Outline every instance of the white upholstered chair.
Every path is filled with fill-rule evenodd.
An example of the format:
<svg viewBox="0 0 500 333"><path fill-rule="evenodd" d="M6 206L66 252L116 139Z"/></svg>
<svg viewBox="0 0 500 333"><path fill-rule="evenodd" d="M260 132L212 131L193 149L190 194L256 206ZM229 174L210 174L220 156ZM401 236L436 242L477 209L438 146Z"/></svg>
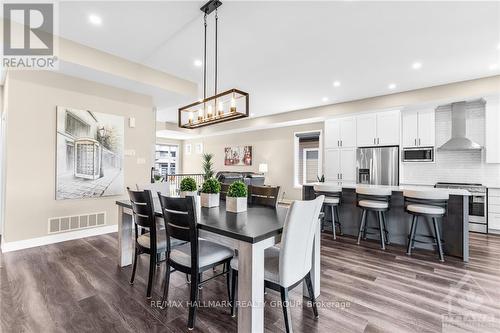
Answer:
<svg viewBox="0 0 500 333"><path fill-rule="evenodd" d="M290 207L284 224L280 247L274 246L265 250L265 269L264 278L265 287L280 292L285 323L286 331L291 333L292 327L291 315L288 305L288 292L303 281L305 281L312 304L313 311L316 318L318 317L318 313L314 295L314 291L311 278L312 256L315 232L319 222L319 216L324 199L324 196L320 196L315 199L308 201L293 201ZM238 257L231 259L231 272L232 276L231 293L232 314L234 315L238 265Z"/></svg>

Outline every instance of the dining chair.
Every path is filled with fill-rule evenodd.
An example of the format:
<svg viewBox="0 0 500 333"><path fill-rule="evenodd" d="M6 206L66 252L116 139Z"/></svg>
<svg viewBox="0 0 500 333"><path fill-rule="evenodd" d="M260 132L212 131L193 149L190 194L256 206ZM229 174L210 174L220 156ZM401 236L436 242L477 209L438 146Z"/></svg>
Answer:
<svg viewBox="0 0 500 333"><path fill-rule="evenodd" d="M167 255L166 262L166 272L162 305L168 299L169 283L170 281L171 267L178 271L190 275L190 298L188 324L188 329L191 330L195 327L195 321L198 298L198 290L201 285L215 278L228 273L229 269L229 262L233 258L234 250L222 245L199 238L198 233L196 217L195 205L193 197L177 198L164 196L158 193L165 223ZM223 271L203 281L202 280L202 272L215 268L215 266L224 265ZM173 238L189 242L172 249L170 241ZM227 276L227 289L229 298L230 279Z"/></svg>
<svg viewBox="0 0 500 333"><path fill-rule="evenodd" d="M272 207L276 207L280 188L279 186L263 186L249 185L248 188L248 192L249 202L252 204Z"/></svg>
<svg viewBox="0 0 500 333"><path fill-rule="evenodd" d="M274 246L265 250L264 274L264 287L280 292L286 332L292 332L292 323L289 305L288 292L305 281L310 298L315 319L319 317L311 278L312 260L312 253L316 228L318 227L320 213L325 197L322 195L313 200L305 201L293 201L289 209L284 225L280 246ZM234 257L230 262L231 288L231 313L234 317L236 305L235 301L238 278L238 258Z"/></svg>
<svg viewBox="0 0 500 333"><path fill-rule="evenodd" d="M149 272L146 298L151 298L152 286L154 276L159 255L167 252L167 243L165 233L158 233L155 220L154 205L151 192L150 190L138 191L134 191L127 188L132 208L132 215L135 231L135 244L133 266L130 284L134 284L138 256L142 254L146 254L150 255ZM184 242L177 240L173 240L169 243L173 246L179 245ZM143 230L146 229L145 233L140 232L139 229Z"/></svg>

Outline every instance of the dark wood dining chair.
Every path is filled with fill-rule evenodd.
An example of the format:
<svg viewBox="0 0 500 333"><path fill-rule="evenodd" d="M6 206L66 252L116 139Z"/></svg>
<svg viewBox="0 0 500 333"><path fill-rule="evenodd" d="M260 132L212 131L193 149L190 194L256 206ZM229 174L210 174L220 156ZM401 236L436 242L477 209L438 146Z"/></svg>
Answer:
<svg viewBox="0 0 500 333"><path fill-rule="evenodd" d="M280 188L279 186L260 186L252 185L248 186L249 198L249 202L252 204L272 207L276 207L278 201L278 197Z"/></svg>
<svg viewBox="0 0 500 333"><path fill-rule="evenodd" d="M134 191L127 188L132 207L132 215L135 231L135 245L133 266L130 284L134 284L138 256L142 254L146 254L150 255L149 272L146 298L151 298L152 286L154 276L159 255L167 252L167 245L165 233L158 233L155 220L154 205L151 192L150 190L138 191ZM172 240L171 245L176 246L185 243L179 240Z"/></svg>
<svg viewBox="0 0 500 333"><path fill-rule="evenodd" d="M221 183L220 198L220 200L226 200L227 192L228 194L230 184L227 184Z"/></svg>
<svg viewBox="0 0 500 333"><path fill-rule="evenodd" d="M229 270L229 262L233 258L234 250L219 244L202 239L199 239L197 225L195 207L193 197L179 198L168 197L158 194L165 223L167 245L166 272L162 305L167 303L171 269L171 267L178 271L190 275L191 285L188 324L188 329L191 330L195 327L195 320L198 297L198 290L200 286L212 279L225 274L227 275ZM220 265L225 265L222 272L202 281L202 272L212 269ZM172 249L170 241L173 238L189 242ZM227 290L229 299L230 284L229 277L227 277Z"/></svg>

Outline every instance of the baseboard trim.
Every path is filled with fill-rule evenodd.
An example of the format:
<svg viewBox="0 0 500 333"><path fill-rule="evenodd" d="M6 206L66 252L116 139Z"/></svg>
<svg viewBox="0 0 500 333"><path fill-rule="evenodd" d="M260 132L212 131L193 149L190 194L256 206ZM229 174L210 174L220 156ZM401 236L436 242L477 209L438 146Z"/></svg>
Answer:
<svg viewBox="0 0 500 333"><path fill-rule="evenodd" d="M118 231L118 225L113 225L109 226L105 226L74 231L63 233L54 234L42 237L35 238L24 240L9 242L2 242L1 249L3 253L15 251L30 248L62 242L77 239L93 236L116 232Z"/></svg>

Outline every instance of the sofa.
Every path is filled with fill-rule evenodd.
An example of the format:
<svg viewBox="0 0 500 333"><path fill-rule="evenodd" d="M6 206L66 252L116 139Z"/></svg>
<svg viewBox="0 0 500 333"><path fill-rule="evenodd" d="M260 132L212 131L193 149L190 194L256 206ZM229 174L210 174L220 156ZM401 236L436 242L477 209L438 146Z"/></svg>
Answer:
<svg viewBox="0 0 500 333"><path fill-rule="evenodd" d="M265 176L261 173L249 172L243 172L225 171L221 171L216 173L216 179L220 182L224 184L230 184L236 181L243 181L247 185L252 185L259 186L264 185L265 180Z"/></svg>

